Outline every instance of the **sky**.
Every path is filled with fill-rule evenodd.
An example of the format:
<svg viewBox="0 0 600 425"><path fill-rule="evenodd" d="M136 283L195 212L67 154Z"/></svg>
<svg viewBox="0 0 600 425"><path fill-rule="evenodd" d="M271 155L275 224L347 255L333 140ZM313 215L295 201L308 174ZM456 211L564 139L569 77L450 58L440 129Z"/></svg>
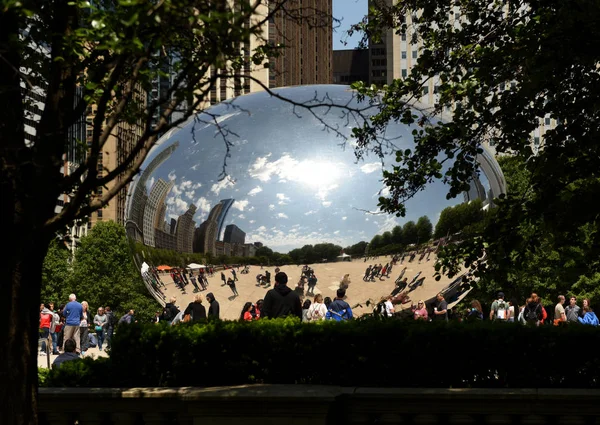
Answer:
<svg viewBox="0 0 600 425"><path fill-rule="evenodd" d="M360 39L360 35L355 35L350 38L345 34L350 27L352 25L361 21L368 11L368 0L333 0L333 16L341 21L340 27L334 28L333 39L333 49L338 50L351 49L356 48ZM343 44L345 40L347 44Z"/></svg>

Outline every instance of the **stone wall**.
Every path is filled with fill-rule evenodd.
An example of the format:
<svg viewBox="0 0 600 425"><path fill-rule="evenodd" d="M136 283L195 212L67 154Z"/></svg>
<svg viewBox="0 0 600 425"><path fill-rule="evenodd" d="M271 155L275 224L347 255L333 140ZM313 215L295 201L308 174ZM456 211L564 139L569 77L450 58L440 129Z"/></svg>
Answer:
<svg viewBox="0 0 600 425"><path fill-rule="evenodd" d="M288 425L355 424L585 424L600 424L600 390L522 389L417 389L391 388L346 388L330 386L281 385L254 385L248 386L202 388L139 388L123 389L101 388L41 388L39 402L40 424L117 425L193 425L207 424L216 425L255 425L278 424Z"/></svg>

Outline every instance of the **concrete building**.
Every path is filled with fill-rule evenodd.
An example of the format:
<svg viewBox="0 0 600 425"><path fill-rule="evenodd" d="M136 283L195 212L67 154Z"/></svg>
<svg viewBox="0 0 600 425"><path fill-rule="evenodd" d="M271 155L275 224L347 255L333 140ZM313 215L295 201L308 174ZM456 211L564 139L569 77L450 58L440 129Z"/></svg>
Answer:
<svg viewBox="0 0 600 425"><path fill-rule="evenodd" d="M410 73L412 68L418 61L422 45L420 41L412 43L410 33L398 33L390 28L382 37L382 43L369 43L369 74L370 82L377 85L390 84L395 80L406 78ZM531 147L534 154L543 146L543 137L546 131L555 128L557 124L556 120L549 117L540 119L540 124L531 134ZM417 99L424 104L433 106L439 99L438 91L440 83L438 76L433 76L424 84L421 98ZM466 18L460 15L457 7L454 13L450 14L449 20L452 25L457 25ZM403 16L402 20L410 29L413 19L417 16L418 10ZM493 141L483 141L484 145L489 148L493 155L496 155ZM389 6L396 4L398 0L377 0L377 2L383 1ZM515 83L507 83L503 85L502 90L509 90ZM369 0L370 7L375 1ZM449 108L443 112L449 112L453 108Z"/></svg>
<svg viewBox="0 0 600 425"><path fill-rule="evenodd" d="M285 7L295 13L287 13L279 12L269 21L268 32L269 42L275 45L285 45L285 48L280 56L271 60L272 65L269 69L269 87L281 87L310 84L329 84L333 81L332 14L332 0L289 0Z"/></svg>
<svg viewBox="0 0 600 425"><path fill-rule="evenodd" d="M369 56L370 54L368 49L349 49L347 50L333 50L333 83L348 85L358 81L363 81L370 84L369 73Z"/></svg>
<svg viewBox="0 0 600 425"><path fill-rule="evenodd" d="M130 185L132 192L127 200L125 225L129 237L139 242L143 241L143 224L144 212L148 199L147 189L146 188L148 181L154 172L179 146L179 142L176 142L167 147L156 156L141 173L136 176Z"/></svg>
<svg viewBox="0 0 600 425"><path fill-rule="evenodd" d="M195 225L195 221L193 221L193 217L197 209L195 205L191 204L186 212L180 216L177 222L176 229L177 251L188 253L193 253L193 240Z"/></svg>
<svg viewBox="0 0 600 425"><path fill-rule="evenodd" d="M217 255L217 247L216 243L219 239L223 226L225 218L234 200L232 199L226 199L219 202L210 212L208 217L194 233L193 250L195 252L209 253L213 255Z"/></svg>
<svg viewBox="0 0 600 425"><path fill-rule="evenodd" d="M160 229L164 227L163 223L165 219L164 215L166 210L162 208L165 202L167 196L174 184L173 180L168 182L161 179L159 179L152 186L144 211L143 218L143 240L145 245L148 246L155 247L155 229Z"/></svg>
<svg viewBox="0 0 600 425"><path fill-rule="evenodd" d="M237 244L243 245L245 243L245 239L246 233L237 226L232 224L226 226L223 241L228 243Z"/></svg>

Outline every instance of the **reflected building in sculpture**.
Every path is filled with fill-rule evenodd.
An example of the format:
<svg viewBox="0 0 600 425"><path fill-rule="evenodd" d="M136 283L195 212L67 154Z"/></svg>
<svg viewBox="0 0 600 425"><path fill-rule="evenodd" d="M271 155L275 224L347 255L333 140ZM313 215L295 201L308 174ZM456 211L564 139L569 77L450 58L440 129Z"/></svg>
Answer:
<svg viewBox="0 0 600 425"><path fill-rule="evenodd" d="M242 231L237 225L231 224L226 226L223 241L227 243L238 244L244 244L246 235L244 231Z"/></svg>
<svg viewBox="0 0 600 425"><path fill-rule="evenodd" d="M139 242L143 241L144 217L144 211L148 200L148 196L146 186L151 177L158 167L168 159L179 146L179 142L177 141L170 145L158 154L131 184L133 188L129 200L129 205L127 211L126 229L129 237Z"/></svg>
<svg viewBox="0 0 600 425"><path fill-rule="evenodd" d="M193 217L197 209L195 205L191 204L186 212L178 219L176 227L177 251L190 253L193 252L193 239L195 226L195 222L193 221Z"/></svg>
<svg viewBox="0 0 600 425"><path fill-rule="evenodd" d="M167 182L159 178L153 185L144 208L143 217L143 236L144 244L147 246L155 247L155 229L160 228L165 219L166 211L164 207L166 196L174 185L173 181Z"/></svg>
<svg viewBox="0 0 600 425"><path fill-rule="evenodd" d="M200 225L200 227L195 230L194 234L193 251L215 255L217 252L216 243L221 233L226 216L234 201L234 199L226 199L220 201L210 212L207 220Z"/></svg>

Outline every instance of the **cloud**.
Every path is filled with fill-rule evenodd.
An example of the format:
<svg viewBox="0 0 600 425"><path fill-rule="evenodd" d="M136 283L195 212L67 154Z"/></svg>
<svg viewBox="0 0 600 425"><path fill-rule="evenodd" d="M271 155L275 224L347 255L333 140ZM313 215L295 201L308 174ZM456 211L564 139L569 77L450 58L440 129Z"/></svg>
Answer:
<svg viewBox="0 0 600 425"><path fill-rule="evenodd" d="M341 218L343 221L347 220L347 217L345 216Z"/></svg>
<svg viewBox="0 0 600 425"><path fill-rule="evenodd" d="M171 196L166 199L167 208L166 213L166 217L170 219L171 217L176 219L187 211L189 207L188 203L179 197Z"/></svg>
<svg viewBox="0 0 600 425"><path fill-rule="evenodd" d="M238 217L240 219L245 219L246 218L245 215L241 214L239 214Z"/></svg>
<svg viewBox="0 0 600 425"><path fill-rule="evenodd" d="M263 189L259 186L258 186L249 191L248 194L250 196L254 196L259 193L263 191Z"/></svg>
<svg viewBox="0 0 600 425"><path fill-rule="evenodd" d="M275 209L275 205L274 204L270 204L269 206L269 210L274 210Z"/></svg>
<svg viewBox="0 0 600 425"><path fill-rule="evenodd" d="M250 225L251 224L254 224L255 222L255 220L249 220Z"/></svg>
<svg viewBox="0 0 600 425"><path fill-rule="evenodd" d="M341 232L338 230L333 232L336 236L337 235Z"/></svg>
<svg viewBox="0 0 600 425"><path fill-rule="evenodd" d="M304 215L309 215L314 214L317 212L314 210L310 210L306 212L305 211Z"/></svg>
<svg viewBox="0 0 600 425"><path fill-rule="evenodd" d="M383 222L376 223L379 225L379 232L392 231L395 226L399 225L396 219L393 215L390 215L383 217Z"/></svg>
<svg viewBox="0 0 600 425"><path fill-rule="evenodd" d="M199 210L206 213L210 212L211 206L210 201L204 197L200 197L195 203Z"/></svg>
<svg viewBox="0 0 600 425"><path fill-rule="evenodd" d="M361 166L360 169L363 173L368 174L369 174L381 169L381 163L375 162L371 162L373 163L367 163Z"/></svg>
<svg viewBox="0 0 600 425"><path fill-rule="evenodd" d="M285 205L288 203L285 201L289 201L291 199L282 193L277 193L276 195L279 200L278 204L281 205Z"/></svg>
<svg viewBox="0 0 600 425"><path fill-rule="evenodd" d="M333 184L328 186L319 187L316 193L317 198L321 200L325 200L330 191L331 191L339 187L337 184Z"/></svg>
<svg viewBox="0 0 600 425"><path fill-rule="evenodd" d="M278 213L277 216L277 218L282 218L286 219L289 218L285 213Z"/></svg>
<svg viewBox="0 0 600 425"><path fill-rule="evenodd" d="M331 206L332 202L330 201L326 201L322 202L322 204L324 207L328 207Z"/></svg>
<svg viewBox="0 0 600 425"><path fill-rule="evenodd" d="M222 191L221 190L231 187L233 187L235 183L230 177L227 177L222 180L212 185L211 190L215 195L220 195L218 194Z"/></svg>
<svg viewBox="0 0 600 425"><path fill-rule="evenodd" d="M257 242L261 242L273 249L283 252L287 252L291 249L306 245L314 245L320 243L328 242L344 246L348 246L355 242L350 238L344 238L337 234L329 233L324 233L320 231L314 231L310 233L299 231L296 227L287 232L278 228L267 229L262 226L254 231L247 232L246 239L248 243Z"/></svg>
<svg viewBox="0 0 600 425"><path fill-rule="evenodd" d="M193 199L195 192L196 191L192 190L190 191L186 191L185 194L187 198L192 199Z"/></svg>
<svg viewBox="0 0 600 425"><path fill-rule="evenodd" d="M168 175L169 180L174 181L172 180L176 180L177 177L175 173L175 170L171 171Z"/></svg>
<svg viewBox="0 0 600 425"><path fill-rule="evenodd" d="M245 200L234 201L232 205L232 207L237 209L240 211L244 211L245 207L247 207L249 203L250 202L247 199Z"/></svg>

